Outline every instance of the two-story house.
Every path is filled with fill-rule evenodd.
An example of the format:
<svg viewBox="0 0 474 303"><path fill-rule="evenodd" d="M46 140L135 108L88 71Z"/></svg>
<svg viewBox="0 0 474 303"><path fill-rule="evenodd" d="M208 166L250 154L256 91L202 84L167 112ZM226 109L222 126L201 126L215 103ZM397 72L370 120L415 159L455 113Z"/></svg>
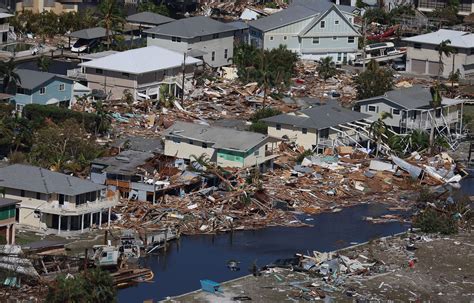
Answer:
<svg viewBox="0 0 474 303"><path fill-rule="evenodd" d="M300 55L302 59L318 60L324 57L332 57L334 62L339 63L348 62L355 59L358 48L358 41L360 34L354 22L356 16L353 12L354 8L346 6L338 6L327 1L319 1L308 4L302 3L296 3L281 11L272 15L249 22L250 44L263 49L272 49L277 48L281 45L285 45L290 50Z"/></svg>
<svg viewBox="0 0 474 303"><path fill-rule="evenodd" d="M158 26L144 31L147 36L147 46L155 45L182 53L186 53L197 58L202 58L205 64L215 68L232 64L234 41L234 32L239 30L233 26L220 22L204 16L197 16L188 18L181 19Z"/></svg>
<svg viewBox="0 0 474 303"><path fill-rule="evenodd" d="M428 75L433 76L438 76L440 69L439 54L436 48L441 42L448 40L450 41L449 45L455 48L455 53L448 56L442 55L442 64L443 64L441 76L445 78L449 77L450 73L455 72L459 70L462 78L470 79L474 79L474 33L444 29L441 29L435 32L402 39L407 45L407 54L406 71L411 73Z"/></svg>
<svg viewBox="0 0 474 303"><path fill-rule="evenodd" d="M0 188L4 189L6 198L20 200L20 205L18 209L18 223L46 233L68 234L76 232L82 232L95 224L99 226L105 222L110 223L111 215L111 208L118 204L118 199L114 193L106 191L106 187L86 180L34 166L15 164L0 168Z"/></svg>
<svg viewBox="0 0 474 303"><path fill-rule="evenodd" d="M129 91L136 100L142 99L159 98L160 87L165 86L169 93L176 96L180 95L183 91L182 87L183 63L187 66L184 71L186 80L192 79L197 66L202 64L202 61L193 57L186 56L182 53L156 46L149 46L117 53L96 59L79 64L83 69L89 88L102 91L110 98L120 99L124 94L125 91Z"/></svg>
<svg viewBox="0 0 474 303"><path fill-rule="evenodd" d="M193 160L193 157L199 157L206 154L210 161L222 167L233 167L242 168L256 166L263 170L272 167L272 161L275 156L274 151L277 147L279 140L262 134L245 131L239 131L234 129L177 121L163 133L165 146L164 150L164 154L168 156L180 158L187 160Z"/></svg>
<svg viewBox="0 0 474 303"><path fill-rule="evenodd" d="M370 116L341 107L337 101L331 100L324 102L314 100L312 107L294 112L282 114L268 118L262 119L268 126L268 135L273 137L284 138L289 141L310 150L321 152L326 148L334 148L338 146L345 145L357 146L361 147L364 142L369 140L367 128L368 123L363 120Z"/></svg>
<svg viewBox="0 0 474 303"><path fill-rule="evenodd" d="M395 131L401 134L407 133L413 130L422 130L429 131L433 126L441 132L447 135L462 133L463 100L443 98L442 103L440 108L434 109L431 104L432 97L429 88L418 85L409 88L397 89L388 92L384 95L357 101L354 110L370 115L369 121L374 121L378 119L383 111L391 114L392 118L388 117L383 121Z"/></svg>
<svg viewBox="0 0 474 303"><path fill-rule="evenodd" d="M16 36L13 30L13 27L10 31L10 28L9 19L14 16L4 9L0 9L0 44L7 43L16 40Z"/></svg>
<svg viewBox="0 0 474 303"><path fill-rule="evenodd" d="M17 206L20 202L19 200L13 199L4 198L0 197L0 235L4 236L6 244L10 244L15 245L15 228L16 220Z"/></svg>
<svg viewBox="0 0 474 303"><path fill-rule="evenodd" d="M21 81L17 85L17 90L15 95L10 100L16 104L16 108L20 113L23 107L28 104L35 104L50 105L54 104L66 107L69 107L72 98L74 81L63 76L51 73L24 69L19 69L15 72L19 75Z"/></svg>

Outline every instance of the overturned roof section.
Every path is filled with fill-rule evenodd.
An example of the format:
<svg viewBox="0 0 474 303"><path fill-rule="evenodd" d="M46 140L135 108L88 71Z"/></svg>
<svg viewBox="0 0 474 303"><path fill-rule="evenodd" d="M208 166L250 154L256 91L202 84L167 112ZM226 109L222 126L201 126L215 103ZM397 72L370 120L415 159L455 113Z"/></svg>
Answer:
<svg viewBox="0 0 474 303"><path fill-rule="evenodd" d="M184 54L156 46L149 46L146 47L125 51L87 62L81 63L80 66L127 73L134 74L142 74L155 71L168 69L182 66L184 58ZM201 63L202 61L193 57L188 56L186 59L186 65L193 65Z"/></svg>
<svg viewBox="0 0 474 303"><path fill-rule="evenodd" d="M169 17L158 14L152 12L146 11L147 12L142 12L128 16L126 19L128 22L141 24L152 25L156 26L174 21L176 19L169 18Z"/></svg>
<svg viewBox="0 0 474 303"><path fill-rule="evenodd" d="M387 101L398 105L403 108L408 109L416 109L430 107L430 103L432 99L431 94L429 88L419 85L415 85L409 88L397 89L392 90L381 96L365 99L357 101L358 104L367 103L377 102L382 99Z"/></svg>
<svg viewBox="0 0 474 303"><path fill-rule="evenodd" d="M236 28L232 26L215 20L208 17L202 16L197 16L195 17L185 18L155 27L143 32L154 34L158 34L168 36L173 36L185 38L192 38L209 35L232 31L236 31Z"/></svg>
<svg viewBox="0 0 474 303"><path fill-rule="evenodd" d="M153 157L152 153L131 150L127 150L122 152L116 156L112 157L105 157L96 159L92 161L92 165L98 165L105 166L104 171L111 174L126 175L132 175L136 174L138 167L144 165L146 161Z"/></svg>
<svg viewBox="0 0 474 303"><path fill-rule="evenodd" d="M99 185L87 180L82 179L64 174L33 166L19 164L15 164L6 167L0 168L0 187L36 192L47 194L56 193L72 196L84 193L92 192L105 189L105 186Z"/></svg>
<svg viewBox="0 0 474 303"><path fill-rule="evenodd" d="M323 129L337 126L341 124L348 123L364 119L369 117L369 115L364 114L343 108L335 101L329 101L328 103L317 105L311 108L287 114L283 114L263 119L263 121L272 123L290 125L303 128L319 129Z"/></svg>
<svg viewBox="0 0 474 303"><path fill-rule="evenodd" d="M442 41L449 40L451 41L450 46L462 48L474 48L474 33L453 30L443 29L438 30L438 31L426 34L411 37L402 39L404 41L418 43L422 43L434 45L439 45Z"/></svg>
<svg viewBox="0 0 474 303"><path fill-rule="evenodd" d="M244 131L239 131L234 129L221 127L211 126L178 121L163 133L165 136L169 136L194 140L211 144L213 148L229 149L227 150L247 151L254 147L269 137L265 135L257 133Z"/></svg>
<svg viewBox="0 0 474 303"><path fill-rule="evenodd" d="M55 78L61 79L68 82L72 82L73 81L61 75L53 74L54 73L43 72L25 69L19 69L15 71L20 76L20 82L19 86L25 89L32 90L51 80Z"/></svg>
<svg viewBox="0 0 474 303"><path fill-rule="evenodd" d="M107 36L106 31L106 29L101 27L96 27L92 28L84 29L70 33L69 36L74 38L90 40L93 39L105 38Z"/></svg>

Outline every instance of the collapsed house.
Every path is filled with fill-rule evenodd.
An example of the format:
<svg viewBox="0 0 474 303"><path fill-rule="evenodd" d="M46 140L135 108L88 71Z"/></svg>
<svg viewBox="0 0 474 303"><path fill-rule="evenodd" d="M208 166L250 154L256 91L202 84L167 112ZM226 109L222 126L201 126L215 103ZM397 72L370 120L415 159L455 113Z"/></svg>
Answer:
<svg viewBox="0 0 474 303"><path fill-rule="evenodd" d="M326 103L317 102L314 98L313 107L306 109L262 119L268 126L268 134L273 137L284 138L304 148L321 152L326 148L334 148L338 146L344 146L348 145L362 147L362 143L369 140L368 124L365 120L369 115L349 110L340 106L337 101L329 101Z"/></svg>
<svg viewBox="0 0 474 303"><path fill-rule="evenodd" d="M463 125L462 117L463 115L463 100L457 99L442 98L441 107L434 109L432 105L432 97L429 88L420 85L416 85L409 88L397 89L388 92L384 95L357 101L354 110L370 115L369 119L372 121L379 119L382 112L390 113L393 117L388 117L383 121L396 132L402 134L406 134L414 130L422 130L427 131L435 126L437 133L446 138L452 149L457 147L457 136L462 133Z"/></svg>
<svg viewBox="0 0 474 303"><path fill-rule="evenodd" d="M242 168L258 166L262 171L273 167L273 159L277 156L274 152L280 140L258 133L244 131L240 131L229 128L212 126L179 121L175 123L163 133L165 145L164 154L168 156L192 160L203 155L207 156L211 162L223 167L231 167Z"/></svg>
<svg viewBox="0 0 474 303"><path fill-rule="evenodd" d="M67 233L82 232L95 224L99 226L105 221L110 225L111 208L117 205L118 200L115 194L111 192L107 192L105 186L75 177L34 166L16 164L0 168L0 187L5 189L6 198L21 200L18 210L18 223L46 233ZM109 214L107 218L103 217L103 213Z"/></svg>

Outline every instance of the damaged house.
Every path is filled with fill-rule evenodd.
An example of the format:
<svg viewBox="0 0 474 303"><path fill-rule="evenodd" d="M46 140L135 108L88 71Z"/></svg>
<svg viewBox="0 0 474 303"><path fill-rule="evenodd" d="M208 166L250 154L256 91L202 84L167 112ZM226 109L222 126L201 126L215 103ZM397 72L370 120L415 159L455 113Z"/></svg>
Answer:
<svg viewBox="0 0 474 303"><path fill-rule="evenodd" d="M75 177L34 166L15 164L0 169L0 188L4 188L6 198L20 200L17 216L18 223L47 233L67 234L81 232L95 224L99 226L104 222L110 223L111 213L111 208L118 204L118 200L115 194L107 191L105 186Z"/></svg>
<svg viewBox="0 0 474 303"><path fill-rule="evenodd" d="M413 130L421 130L428 131L434 126L439 134L445 137L454 149L457 143L454 137L462 133L463 123L462 119L463 113L463 100L457 99L442 98L441 107L434 109L431 103L432 97L429 88L418 85L409 88L395 89L381 96L360 100L356 104L354 108L358 112L370 115L369 119L374 122L379 118L382 112L390 113L392 117L385 118L384 122L396 132L402 134L406 134Z"/></svg>
<svg viewBox="0 0 474 303"><path fill-rule="evenodd" d="M274 151L277 147L279 140L262 134L251 132L237 130L229 128L204 125L178 121L165 131L163 135L165 138L165 147L164 151L165 155L180 158L187 160L191 160L202 155L206 155L211 162L223 167L230 167L241 168L252 167L258 165L261 170L271 168L275 157Z"/></svg>
<svg viewBox="0 0 474 303"><path fill-rule="evenodd" d="M268 135L273 137L282 138L295 143L299 146L303 146L304 148L321 152L326 148L333 148L348 145L362 147L362 143L369 140L368 131L369 123L364 120L370 117L369 115L353 111L343 108L335 101L329 101L326 103L317 103L311 108L306 109L262 119L268 126Z"/></svg>
<svg viewBox="0 0 474 303"><path fill-rule="evenodd" d="M335 5L328 1L295 1L291 6L277 13L249 22L250 44L260 48L271 50L283 45L300 55L302 59L317 60L328 56L332 57L334 62L339 63L348 62L355 59L358 48L358 41L360 34L354 22L356 16L354 13L355 7Z"/></svg>

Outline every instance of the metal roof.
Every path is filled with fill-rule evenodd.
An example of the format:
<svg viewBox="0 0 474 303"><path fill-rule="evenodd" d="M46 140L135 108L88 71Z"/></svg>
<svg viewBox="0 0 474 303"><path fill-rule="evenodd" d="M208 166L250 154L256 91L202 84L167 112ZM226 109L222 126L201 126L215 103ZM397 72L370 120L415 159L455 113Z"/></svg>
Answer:
<svg viewBox="0 0 474 303"><path fill-rule="evenodd" d="M105 189L105 186L96 184L88 180L86 180L34 166L19 164L15 164L6 167L0 168L0 187L36 192L47 194L56 193L72 196L89 192Z"/></svg>
<svg viewBox="0 0 474 303"><path fill-rule="evenodd" d="M80 57L78 57L82 60L92 60L97 59L111 55L118 53L118 51L110 50L105 51L87 54L80 54Z"/></svg>
<svg viewBox="0 0 474 303"><path fill-rule="evenodd" d="M388 92L384 95L357 101L357 103L369 103L378 102L381 100L385 100L396 104L406 109L416 109L430 107L430 103L432 99L431 94L429 88L419 85L415 85L409 88L395 89Z"/></svg>
<svg viewBox="0 0 474 303"><path fill-rule="evenodd" d="M102 27L96 27L92 28L84 29L70 33L69 36L74 38L90 40L93 39L105 38L107 36L106 31L106 29ZM112 33L113 32L109 33L112 34Z"/></svg>
<svg viewBox="0 0 474 303"><path fill-rule="evenodd" d="M72 82L73 81L61 75L45 72L36 71L32 70L24 69L17 69L16 72L19 76L21 81L19 86L25 89L32 90L38 87L54 78L58 78L68 82Z"/></svg>
<svg viewBox="0 0 474 303"><path fill-rule="evenodd" d="M165 16L151 12L145 11L147 12L142 12L128 16L126 19L128 21L134 23L153 25L157 26L163 24L174 21L175 19Z"/></svg>
<svg viewBox="0 0 474 303"><path fill-rule="evenodd" d="M438 31L426 34L416 36L402 39L404 41L418 43L424 43L433 45L437 45L446 40L451 40L450 46L462 48L474 48L474 33L453 30L443 29L438 30Z"/></svg>
<svg viewBox="0 0 474 303"><path fill-rule="evenodd" d="M79 64L80 66L127 73L134 74L141 74L183 66L184 54L156 46L146 46L148 47L139 48L121 52L101 58ZM201 63L203 61L187 55L186 60L186 65L192 65Z"/></svg>
<svg viewBox="0 0 474 303"><path fill-rule="evenodd" d="M293 6L303 6L312 10L322 13L329 9L332 5L333 4L331 1L325 0L293 0L290 5L290 7ZM354 13L352 12L357 9L356 7L345 5L335 5L339 8L338 9L344 12L350 13Z"/></svg>
<svg viewBox="0 0 474 303"><path fill-rule="evenodd" d="M137 172L137 168L145 164L149 159L153 157L153 154L149 152L136 151L132 150L126 150L117 155L113 157L105 157L96 159L92 161L93 166L95 164L106 166L104 170L105 172L113 174L126 175L133 175Z"/></svg>
<svg viewBox="0 0 474 303"><path fill-rule="evenodd" d="M316 129L323 129L337 126L341 124L348 123L364 119L369 117L369 115L343 108L335 101L328 101L327 103L316 105L313 107L308 109L302 110L287 114L283 114L263 119L262 121L280 124L290 125L298 127Z"/></svg>
<svg viewBox="0 0 474 303"><path fill-rule="evenodd" d="M181 19L152 28L143 32L154 34L158 34L168 36L173 36L185 38L192 38L226 32L235 31L236 27L215 20L211 18L203 16L197 16L193 17Z"/></svg>
<svg viewBox="0 0 474 303"><path fill-rule="evenodd" d="M177 121L163 133L163 135L194 140L207 143L212 144L212 147L240 151L246 151L254 147L269 137L265 135L257 133L245 131L240 131L229 128L190 123L181 121Z"/></svg>

